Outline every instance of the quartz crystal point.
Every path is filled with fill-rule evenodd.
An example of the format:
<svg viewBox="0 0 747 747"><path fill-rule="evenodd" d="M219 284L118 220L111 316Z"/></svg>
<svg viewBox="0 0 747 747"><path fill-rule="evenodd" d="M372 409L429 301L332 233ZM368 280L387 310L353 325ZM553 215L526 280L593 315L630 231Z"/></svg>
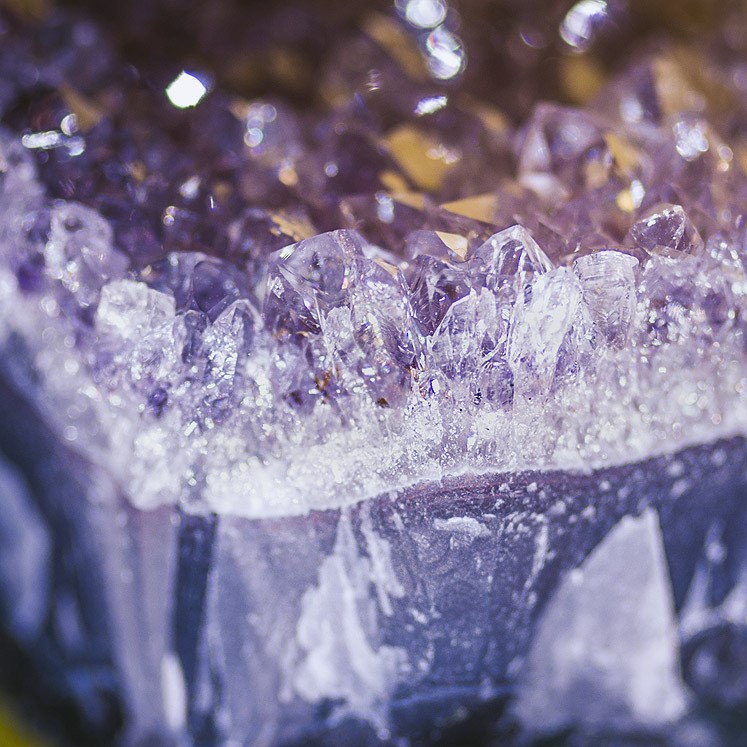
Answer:
<svg viewBox="0 0 747 747"><path fill-rule="evenodd" d="M628 339L636 313L635 282L635 269L639 262L632 256L614 251L601 251L578 258L572 266L580 280L583 299L588 309L595 327L595 332L601 335L608 344L614 347L623 347Z"/></svg>
<svg viewBox="0 0 747 747"><path fill-rule="evenodd" d="M650 211L633 225L630 231L630 243L634 246L653 252L657 250L661 252L691 254L699 253L703 248L703 241L681 206L677 205L658 205Z"/></svg>
<svg viewBox="0 0 747 747"><path fill-rule="evenodd" d="M356 259L362 256L362 237L350 231L335 231L308 239L280 250L268 259L269 274L267 294L264 309L266 319L275 333L288 334L320 333L322 319L331 309L344 304L355 281Z"/></svg>
<svg viewBox="0 0 747 747"><path fill-rule="evenodd" d="M380 8L283 0L257 12L251 3L138 3L131 4L0 4L0 685L61 744L130 747L510 745L564 739L570 744L737 745L747 729L747 273L743 11L728 3L734 29L704 30L697 44L639 47L628 31L642 27L637 3L448 3L443 0L403 0ZM688 27L687 10L667 5L680 28Z"/></svg>
<svg viewBox="0 0 747 747"><path fill-rule="evenodd" d="M494 292L500 292L504 286L509 286L515 295L521 293L534 276L552 270L552 264L528 231L523 226L514 226L494 235L474 251L470 263L473 276Z"/></svg>
<svg viewBox="0 0 747 747"><path fill-rule="evenodd" d="M432 335L453 304L468 294L470 287L467 274L463 268L428 254L416 256L411 287L411 294L414 313L419 324L425 334Z"/></svg>

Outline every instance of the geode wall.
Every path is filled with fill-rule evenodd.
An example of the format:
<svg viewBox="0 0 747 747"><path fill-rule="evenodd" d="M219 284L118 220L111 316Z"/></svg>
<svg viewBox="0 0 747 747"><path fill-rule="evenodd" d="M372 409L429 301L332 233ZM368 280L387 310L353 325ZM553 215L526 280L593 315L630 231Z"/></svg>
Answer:
<svg viewBox="0 0 747 747"><path fill-rule="evenodd" d="M747 342L745 14L739 4L655 3L661 18L638 2L498 3L400 0L375 6L283 2L271 8L234 3L0 4L0 515L0 652L5 690L61 743L122 745L507 744L556 739L569 743L738 744L745 727Z"/></svg>

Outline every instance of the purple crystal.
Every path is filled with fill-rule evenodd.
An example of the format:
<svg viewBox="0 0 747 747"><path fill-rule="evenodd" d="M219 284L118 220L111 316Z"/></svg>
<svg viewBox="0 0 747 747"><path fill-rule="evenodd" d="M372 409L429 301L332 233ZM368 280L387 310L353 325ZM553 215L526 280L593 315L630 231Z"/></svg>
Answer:
<svg viewBox="0 0 747 747"><path fill-rule="evenodd" d="M332 309L346 303L357 272L355 259L362 256L363 238L351 231L339 230L314 237L289 246L274 253L268 258L268 285L264 311L268 326L275 334L284 335L318 334L321 330L322 317Z"/></svg>
<svg viewBox="0 0 747 747"><path fill-rule="evenodd" d="M536 283L525 288L517 300L507 345L508 361L513 373L515 393L530 399L549 391L558 361L558 353L578 310L581 297L580 283L567 268L558 268L539 277Z"/></svg>
<svg viewBox="0 0 747 747"><path fill-rule="evenodd" d="M355 260L356 274L350 294L351 314L355 339L367 358L359 370L377 402L388 405L403 400L407 393L407 380L410 372L418 363L421 355L422 343L420 333L416 325L405 279L400 270L383 261L360 258Z"/></svg>
<svg viewBox="0 0 747 747"><path fill-rule="evenodd" d="M637 221L630 230L629 239L632 245L643 249L650 253L658 251L687 254L696 254L702 251L704 242L680 205L658 205Z"/></svg>
<svg viewBox="0 0 747 747"><path fill-rule="evenodd" d="M50 233L45 249L45 262L47 270L51 277L61 282L73 295L80 306L87 307L96 302L101 288L111 281L124 277L128 264L127 258L112 247L112 231L109 225L98 213L72 202L52 211Z"/></svg>
<svg viewBox="0 0 747 747"><path fill-rule="evenodd" d="M469 293L468 274L460 267L427 254L421 254L415 259L410 292L412 299L413 311L424 334L432 335L451 305Z"/></svg>

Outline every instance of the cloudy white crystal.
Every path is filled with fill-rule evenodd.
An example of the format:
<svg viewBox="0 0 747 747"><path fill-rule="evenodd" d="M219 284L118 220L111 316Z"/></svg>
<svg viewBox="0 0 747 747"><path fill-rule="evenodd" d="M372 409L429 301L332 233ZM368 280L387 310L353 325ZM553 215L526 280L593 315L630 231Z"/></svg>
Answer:
<svg viewBox="0 0 747 747"><path fill-rule="evenodd" d="M654 509L647 509L639 518L625 517L579 567L568 574L544 612L526 664L516 704L516 713L531 732L554 733L571 724L582 724L589 728L658 728L681 717L687 706L687 694L679 675L678 644L673 601L658 519Z"/></svg>

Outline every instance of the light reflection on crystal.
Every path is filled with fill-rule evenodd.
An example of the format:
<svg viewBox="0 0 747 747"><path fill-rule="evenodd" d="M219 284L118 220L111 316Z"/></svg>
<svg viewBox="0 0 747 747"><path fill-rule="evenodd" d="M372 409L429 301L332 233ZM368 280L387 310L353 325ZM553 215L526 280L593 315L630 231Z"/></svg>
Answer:
<svg viewBox="0 0 747 747"><path fill-rule="evenodd" d="M85 149L85 141L79 137L72 137L57 131L47 131L24 135L22 139L22 144L29 149L36 149L47 150L55 148L65 148L71 156L79 156Z"/></svg>
<svg viewBox="0 0 747 747"><path fill-rule="evenodd" d="M583 52L591 45L596 29L605 22L608 16L608 0L579 0L568 12L564 18L559 31L562 38L567 44L576 49Z"/></svg>
<svg viewBox="0 0 747 747"><path fill-rule="evenodd" d="M466 57L464 48L459 38L442 27L437 27L427 38L426 47L428 54L428 67L436 79L447 80L454 78L462 72L466 63Z"/></svg>
<svg viewBox="0 0 747 747"><path fill-rule="evenodd" d="M444 108L448 102L448 98L444 95L437 96L421 99L416 106L415 111L416 116L420 116L432 114Z"/></svg>
<svg viewBox="0 0 747 747"><path fill-rule="evenodd" d="M426 29L431 29L437 27L445 20L447 9L446 3L442 0L396 0L396 4L401 13L403 12L407 21L417 28Z"/></svg>
<svg viewBox="0 0 747 747"><path fill-rule="evenodd" d="M692 161L698 158L702 154L707 152L709 148L709 143L703 122L698 121L694 122L688 122L684 120L680 120L674 126L674 132L677 152L687 161Z"/></svg>
<svg viewBox="0 0 747 747"><path fill-rule="evenodd" d="M197 76L183 70L169 85L165 91L170 102L177 108L182 109L196 106L208 94L208 86Z"/></svg>

